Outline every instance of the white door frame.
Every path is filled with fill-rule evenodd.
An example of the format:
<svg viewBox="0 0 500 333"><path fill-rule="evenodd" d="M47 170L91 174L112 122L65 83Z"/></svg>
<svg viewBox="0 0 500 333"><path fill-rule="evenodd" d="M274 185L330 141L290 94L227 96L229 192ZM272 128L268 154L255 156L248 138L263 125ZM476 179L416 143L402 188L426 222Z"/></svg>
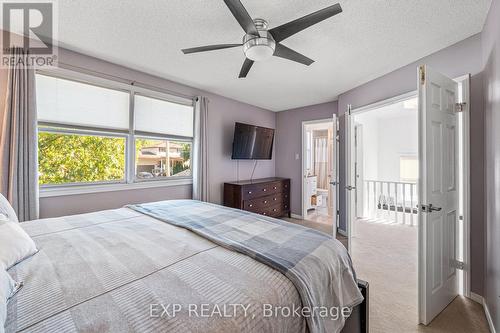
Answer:
<svg viewBox="0 0 500 333"><path fill-rule="evenodd" d="M334 127L334 131L338 136L337 121L337 115L333 113L332 118L320 119L318 120L302 121L302 136L301 143L302 141L301 172L301 201L302 213L301 218L306 220L307 214L304 201L306 195L305 191L306 191L304 184L305 179L306 161L306 126L309 125L314 124L331 122ZM337 182L336 189L336 210L339 210L338 204L339 200L338 199L339 194L338 185L338 148L336 144L336 138L334 138L334 142L335 156L334 160L337 165L335 169L336 174L335 177ZM333 212L334 223L334 231L336 231L338 216L337 212Z"/></svg>
<svg viewBox="0 0 500 333"><path fill-rule="evenodd" d="M462 157L461 161L462 167L462 172L460 176L462 183L461 193L463 193L462 204L462 211L463 223L461 227L461 231L463 236L461 244L462 253L460 253L462 260L465 264L464 269L459 272L460 281L459 286L459 291L461 295L471 298L470 257L470 156L470 74L453 79L457 82L461 84L461 90L460 102L464 102L465 106L462 113ZM407 93L350 110L350 115L366 112L409 99L418 96L417 91L412 91ZM354 141L345 139L346 156L352 152L354 148ZM347 218L348 247L351 252L351 225L352 219ZM350 162L346 157L345 166L346 185L351 185L348 178L349 174ZM422 250L420 242L421 236L419 231L418 240L418 257L422 256ZM350 126L350 132L353 133L354 124L351 120L349 125L346 121L346 126ZM346 203L345 210L349 208L348 191L346 191ZM418 277L419 281L421 279L419 267ZM420 290L420 281L417 286ZM349 217L348 211L346 216Z"/></svg>

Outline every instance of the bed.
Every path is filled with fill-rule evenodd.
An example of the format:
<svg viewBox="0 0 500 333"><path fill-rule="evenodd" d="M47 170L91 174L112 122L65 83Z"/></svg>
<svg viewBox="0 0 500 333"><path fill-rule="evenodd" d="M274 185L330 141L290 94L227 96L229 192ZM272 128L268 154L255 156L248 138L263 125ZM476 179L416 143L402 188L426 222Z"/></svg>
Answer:
<svg viewBox="0 0 500 333"><path fill-rule="evenodd" d="M5 332L308 332L311 325L303 316L287 315L282 310L300 308L303 300L296 285L278 269L271 267L262 260L228 248L193 231L153 216L143 209L131 207L79 215L25 222L20 225L36 243L39 252L11 268L8 272L16 281L23 281L24 285L8 304ZM357 302L349 318L341 326L342 332L368 332L368 284L359 281L359 290L364 297L363 302ZM206 217L212 209L222 209L206 221L215 221L224 218L234 220L234 214L242 214L250 229L254 226L249 223L275 223L273 219L214 205L185 200L167 202L208 208L201 213ZM187 214L194 214L187 208Z"/></svg>

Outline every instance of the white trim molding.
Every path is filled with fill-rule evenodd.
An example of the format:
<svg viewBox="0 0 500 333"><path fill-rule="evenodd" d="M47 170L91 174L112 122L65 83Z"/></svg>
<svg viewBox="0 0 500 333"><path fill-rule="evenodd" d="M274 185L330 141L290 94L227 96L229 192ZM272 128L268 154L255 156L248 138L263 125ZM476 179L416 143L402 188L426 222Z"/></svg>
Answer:
<svg viewBox="0 0 500 333"><path fill-rule="evenodd" d="M40 192L39 196L40 198L82 194L97 193L130 190L164 187L176 186L191 185L193 184L192 178L181 178L179 179L159 180L151 181L147 181L132 183L99 184L78 185L66 186L59 186L40 188Z"/></svg>
<svg viewBox="0 0 500 333"><path fill-rule="evenodd" d="M470 299L482 305L484 310L485 314L489 327L491 333L496 333L496 329L495 329L491 315L487 304L483 296L480 295L473 292L471 292L470 295Z"/></svg>
<svg viewBox="0 0 500 333"><path fill-rule="evenodd" d="M478 303L482 305L483 305L484 299L482 296L473 292L471 292L469 298L477 303Z"/></svg>
<svg viewBox="0 0 500 333"><path fill-rule="evenodd" d="M489 311L488 305L487 305L485 301L483 301L483 306L487 320L491 333L496 333L496 332L491 315Z"/></svg>

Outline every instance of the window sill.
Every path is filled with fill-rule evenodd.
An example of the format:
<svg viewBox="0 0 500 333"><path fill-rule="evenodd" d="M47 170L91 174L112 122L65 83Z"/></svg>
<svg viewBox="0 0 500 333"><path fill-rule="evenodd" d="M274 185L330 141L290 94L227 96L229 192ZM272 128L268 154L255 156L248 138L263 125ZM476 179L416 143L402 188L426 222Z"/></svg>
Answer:
<svg viewBox="0 0 500 333"><path fill-rule="evenodd" d="M174 179L153 181L154 180L131 183L103 184L76 185L64 186L60 186L40 188L39 195L40 198L84 194L108 192L128 190L142 189L164 187L187 185L192 185L193 183L192 178L182 178L180 179Z"/></svg>

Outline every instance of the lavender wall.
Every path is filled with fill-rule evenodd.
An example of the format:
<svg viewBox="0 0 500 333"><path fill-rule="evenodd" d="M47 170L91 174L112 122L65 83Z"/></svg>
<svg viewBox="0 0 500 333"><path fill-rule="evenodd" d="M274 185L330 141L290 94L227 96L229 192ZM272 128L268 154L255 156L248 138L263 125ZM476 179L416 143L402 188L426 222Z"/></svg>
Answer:
<svg viewBox="0 0 500 333"><path fill-rule="evenodd" d="M302 158L302 122L308 120L318 120L332 118L333 114L337 114L337 102L330 102L321 104L280 112L277 113L276 120L276 175L282 177L291 178L291 209L294 214L302 214L301 194L302 192L302 168L301 164ZM299 159L295 158L298 153Z"/></svg>
<svg viewBox="0 0 500 333"><path fill-rule="evenodd" d="M486 186L485 190L486 200L486 214L485 261L485 278L484 293L485 301L490 313L493 324L498 332L500 328L500 201L500 1L493 1L482 35L482 41L483 47L482 52L484 68L483 75L484 83L485 131L485 146Z"/></svg>
<svg viewBox="0 0 500 333"><path fill-rule="evenodd" d="M137 71L64 49L59 50L59 62L97 72L147 84L152 86L187 95L204 95L210 99L208 124L209 130L209 153L210 201L217 203L222 203L222 182L236 180L238 172L238 164L230 159L233 130L235 121L246 122L267 127L275 128L276 116L274 112L269 111L220 96L216 95ZM183 198L191 198L192 186L176 186L171 187L121 191L91 194L40 198L40 205L41 217L51 217L119 207L131 202L145 202L155 200L159 200ZM269 177L275 175L275 159L268 161L260 161L255 173L255 177ZM239 162L239 171L240 179L249 178L253 165L251 161Z"/></svg>

